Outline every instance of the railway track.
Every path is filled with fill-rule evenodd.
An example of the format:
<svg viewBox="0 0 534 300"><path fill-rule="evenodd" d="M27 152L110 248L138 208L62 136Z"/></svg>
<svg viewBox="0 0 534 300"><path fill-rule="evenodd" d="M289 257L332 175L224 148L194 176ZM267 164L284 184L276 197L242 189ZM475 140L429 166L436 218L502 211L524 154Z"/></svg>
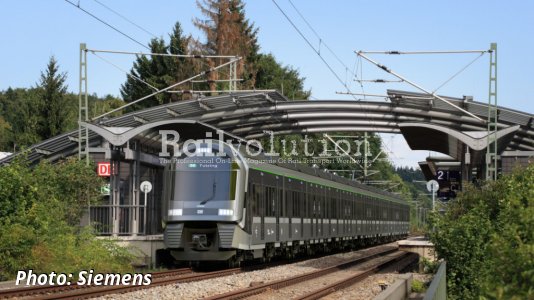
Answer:
<svg viewBox="0 0 534 300"><path fill-rule="evenodd" d="M46 297L46 295L54 295L61 293L84 289L97 288L96 286L88 285L78 285L74 284L72 285L56 285L36 286L16 288L10 289L0 290L0 299L3 299L17 297L24 297L28 298L37 297L41 300L41 297ZM193 271L190 267L157 272L152 272L152 279L157 280L167 278L175 278L178 276L182 276L193 273Z"/></svg>
<svg viewBox="0 0 534 300"><path fill-rule="evenodd" d="M0 299L16 297L26 299L81 299L101 296L118 293L123 293L160 286L167 285L191 282L220 277L251 271L277 266L282 264L293 263L297 261L291 261L287 262L274 262L267 264L207 272L194 272L191 268L186 268L157 272L152 273L152 281L150 285L134 285L124 286L122 285L110 286L72 285L68 286L37 286L4 290L0 290ZM354 260L325 269L317 271L326 274L357 264L374 258L393 253L398 249L392 246L384 246L378 250L370 252L364 256ZM264 290L269 288L274 289L272 283L264 286L258 286L255 290L251 295L261 293L262 288ZM296 277L302 277L301 282L316 275L306 274ZM243 298L240 296L225 298L216 298L219 296L215 296L208 299L236 299ZM293 283L288 285L297 283L298 279ZM291 279L282 280L286 282Z"/></svg>
<svg viewBox="0 0 534 300"><path fill-rule="evenodd" d="M358 271L353 275L344 278L319 289L312 291L296 299L318 299L336 291L347 287L370 276L381 269L394 263L401 263L406 264L410 256L413 258L412 254L394 249L390 249L362 257L330 267L309 273L262 284L235 291L209 297L203 300L220 300L241 299L254 296L259 295L267 291L278 290L326 276L333 273L348 269L365 262L373 262L370 266L361 271Z"/></svg>

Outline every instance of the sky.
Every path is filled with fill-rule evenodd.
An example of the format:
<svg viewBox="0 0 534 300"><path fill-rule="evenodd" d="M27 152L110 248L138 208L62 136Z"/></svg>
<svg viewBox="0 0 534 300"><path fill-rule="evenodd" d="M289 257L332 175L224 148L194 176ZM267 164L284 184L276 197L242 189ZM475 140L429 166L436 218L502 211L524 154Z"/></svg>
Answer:
<svg viewBox="0 0 534 300"><path fill-rule="evenodd" d="M317 37L287 0L275 0L333 69L344 84L348 85L352 92L362 92L362 88L353 79L353 72L364 79L395 79L367 62L358 60L354 50L388 50L411 51L434 50L487 50L491 42L498 42L498 97L499 105L534 113L534 101L531 87L534 59L531 51L534 47L534 1L494 1L454 1L318 0L291 0L319 37ZM78 92L79 44L83 42L91 49L146 51L143 47L114 31L63 0L0 0L3 14L0 23L0 91L12 87L27 87L36 85L41 71L45 68L50 56L55 56L62 71L67 72L69 91ZM349 96L336 94L345 89L313 50L289 23L271 0L246 1L246 15L259 30L259 42L262 52L271 53L282 63L297 69L305 79L305 88L312 90L312 99L353 99ZM489 55L484 55L477 59L478 54L448 54L444 55L373 55L372 58L427 89L433 90L475 59L471 65L439 90L439 94L460 97L464 95L474 96L477 101L488 101ZM167 38L175 22L180 21L185 32L203 41L203 36L192 24L193 18L201 16L194 0L161 0L151 1L129 0L98 0L157 36ZM88 73L89 92L101 95L109 94L119 96L120 85L125 81L126 75L93 55L89 55ZM109 11L94 0L70 0L143 43L148 43L152 36ZM428 151L411 151L401 136L383 135L384 141L393 152L389 153L395 164L413 166L428 155ZM416 90L405 83L364 83L363 90L367 93L384 95L388 89ZM132 67L133 56L107 55L104 57L126 71ZM327 47L337 56L332 56Z"/></svg>

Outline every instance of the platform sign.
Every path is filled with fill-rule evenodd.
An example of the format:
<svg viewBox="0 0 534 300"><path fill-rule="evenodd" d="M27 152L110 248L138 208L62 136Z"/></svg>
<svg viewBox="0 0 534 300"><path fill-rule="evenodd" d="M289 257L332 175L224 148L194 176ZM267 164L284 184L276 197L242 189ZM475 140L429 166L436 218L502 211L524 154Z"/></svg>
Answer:
<svg viewBox="0 0 534 300"><path fill-rule="evenodd" d="M141 192L144 192L145 194L151 192L152 188L152 184L148 181L144 181L140 184L140 188Z"/></svg>
<svg viewBox="0 0 534 300"><path fill-rule="evenodd" d="M97 165L98 176L103 177L109 177L111 174L111 164L108 162L99 162Z"/></svg>
<svg viewBox="0 0 534 300"><path fill-rule="evenodd" d="M101 195L105 196L109 196L110 194L110 184L108 183L101 186L100 192L101 190Z"/></svg>
<svg viewBox="0 0 534 300"><path fill-rule="evenodd" d="M437 195L440 199L446 201L455 197L460 188L461 176L461 172L457 170L442 170L438 169L436 173L436 180L438 181L440 188Z"/></svg>
<svg viewBox="0 0 534 300"><path fill-rule="evenodd" d="M431 192L437 192L439 189L439 185L437 181L435 180L431 180L427 182L426 186L428 191Z"/></svg>

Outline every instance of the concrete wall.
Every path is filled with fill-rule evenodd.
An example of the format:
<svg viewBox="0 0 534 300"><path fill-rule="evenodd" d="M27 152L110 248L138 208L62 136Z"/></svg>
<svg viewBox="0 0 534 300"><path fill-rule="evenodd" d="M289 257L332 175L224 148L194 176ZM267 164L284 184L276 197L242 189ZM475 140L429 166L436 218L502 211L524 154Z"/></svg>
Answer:
<svg viewBox="0 0 534 300"><path fill-rule="evenodd" d="M113 238L111 237L99 237L109 239L116 241L118 245L128 248L133 255L137 258L134 265L143 266L154 266L156 262L156 251L160 249L164 249L163 235L151 235L147 236L126 236Z"/></svg>

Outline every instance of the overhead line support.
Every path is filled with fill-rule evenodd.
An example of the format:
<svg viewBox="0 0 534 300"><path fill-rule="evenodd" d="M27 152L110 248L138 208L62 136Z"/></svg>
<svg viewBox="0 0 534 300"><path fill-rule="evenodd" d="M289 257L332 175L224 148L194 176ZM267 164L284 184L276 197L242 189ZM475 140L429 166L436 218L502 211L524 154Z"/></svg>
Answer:
<svg viewBox="0 0 534 300"><path fill-rule="evenodd" d="M171 85L164 88L156 91L150 94L128 103L118 108L112 110L90 120L94 121L101 118L105 116L121 110L127 107L149 98L156 95L170 90L175 87L188 82L201 76L208 74L221 68L229 65L241 59L242 58L237 58L239 59L234 59L215 67L211 68L208 70Z"/></svg>
<svg viewBox="0 0 534 300"><path fill-rule="evenodd" d="M359 51L359 53L368 54L376 54L397 55L418 54L446 54L477 53L483 53L490 52L487 50L441 50L437 51Z"/></svg>
<svg viewBox="0 0 534 300"><path fill-rule="evenodd" d="M497 43L491 43L490 48L489 90L488 103L487 136L486 159L486 180L496 180L498 173L498 156L497 141L498 119L497 96Z"/></svg>
<svg viewBox="0 0 534 300"><path fill-rule="evenodd" d="M85 43L81 43L80 46L79 77L79 93L78 97L79 101L78 126L78 156L80 160L85 159L87 166L89 163L89 133L88 128L82 125L82 121L87 122L89 118L88 105L88 94L87 71L87 49Z"/></svg>
<svg viewBox="0 0 534 300"><path fill-rule="evenodd" d="M379 63L364 55L361 51L355 52L356 54L361 57L390 74L400 79L418 89L434 97L435 98L440 100L455 108L464 113L472 117L481 122L485 123L485 121L479 117L468 111L458 106L438 95L409 80L393 71L386 66Z"/></svg>

